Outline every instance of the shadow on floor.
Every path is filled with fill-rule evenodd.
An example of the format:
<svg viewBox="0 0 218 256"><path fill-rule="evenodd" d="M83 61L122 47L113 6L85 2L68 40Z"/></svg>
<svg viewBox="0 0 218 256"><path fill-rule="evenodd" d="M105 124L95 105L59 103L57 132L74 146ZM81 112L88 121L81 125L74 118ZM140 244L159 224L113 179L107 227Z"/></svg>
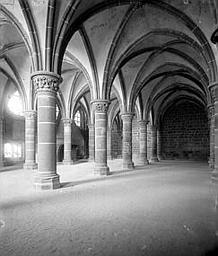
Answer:
<svg viewBox="0 0 218 256"><path fill-rule="evenodd" d="M61 184L61 188L65 188L72 187L77 185L95 182L105 180L120 179L126 177L124 176L128 176L128 177L132 175L132 176L143 175L144 173L145 167L142 167L138 166L132 170L119 170L110 172L110 174L106 176L94 176L91 178L89 178L82 180L67 182L62 182Z"/></svg>
<svg viewBox="0 0 218 256"><path fill-rule="evenodd" d="M12 171L20 169L23 169L23 164L19 164L19 165L5 166L1 168L0 169L0 173L5 172Z"/></svg>

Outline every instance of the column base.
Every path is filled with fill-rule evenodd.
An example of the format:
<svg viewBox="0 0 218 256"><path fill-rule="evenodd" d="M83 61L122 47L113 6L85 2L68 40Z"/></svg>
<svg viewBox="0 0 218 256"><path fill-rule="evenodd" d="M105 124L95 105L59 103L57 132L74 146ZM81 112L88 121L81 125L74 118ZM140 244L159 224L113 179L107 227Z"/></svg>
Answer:
<svg viewBox="0 0 218 256"><path fill-rule="evenodd" d="M38 164L34 162L31 163L30 161L29 163L27 162L25 163L24 163L23 167L24 169L33 170L38 168Z"/></svg>
<svg viewBox="0 0 218 256"><path fill-rule="evenodd" d="M134 163L132 162L123 162L122 166L123 170L133 170L134 168Z"/></svg>
<svg viewBox="0 0 218 256"><path fill-rule="evenodd" d="M212 182L217 183L218 183L218 169L215 169L212 171L211 180L212 178Z"/></svg>
<svg viewBox="0 0 218 256"><path fill-rule="evenodd" d="M107 160L113 160L112 156L110 155L108 155L107 158Z"/></svg>
<svg viewBox="0 0 218 256"><path fill-rule="evenodd" d="M57 174L55 175L50 177L36 176L34 181L34 185L37 191L48 190L52 190L60 188L60 184L59 175Z"/></svg>
<svg viewBox="0 0 218 256"><path fill-rule="evenodd" d="M103 167L103 165L95 164L94 169L94 174L97 175L101 175L99 176L104 175L109 175L110 174L109 167L104 165Z"/></svg>
<svg viewBox="0 0 218 256"><path fill-rule="evenodd" d="M157 157L153 157L150 159L150 163L160 162L159 161Z"/></svg>
<svg viewBox="0 0 218 256"><path fill-rule="evenodd" d="M75 162L72 160L63 160L62 164L63 162L63 165L71 165Z"/></svg>
<svg viewBox="0 0 218 256"><path fill-rule="evenodd" d="M139 163L140 166L144 166L149 164L149 161L146 159L139 159L138 165Z"/></svg>

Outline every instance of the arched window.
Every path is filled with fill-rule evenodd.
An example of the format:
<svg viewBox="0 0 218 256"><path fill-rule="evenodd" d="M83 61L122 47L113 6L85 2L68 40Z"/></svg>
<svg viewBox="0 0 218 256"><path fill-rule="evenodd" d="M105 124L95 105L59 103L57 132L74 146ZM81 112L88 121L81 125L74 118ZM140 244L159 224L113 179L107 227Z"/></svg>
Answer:
<svg viewBox="0 0 218 256"><path fill-rule="evenodd" d="M16 92L12 94L13 95L9 97L8 103L7 105L10 112L16 115L23 116L23 106L22 101L20 95L18 91L16 91Z"/></svg>
<svg viewBox="0 0 218 256"><path fill-rule="evenodd" d="M80 126L81 122L81 116L79 110L75 113L74 120L74 121L77 126Z"/></svg>
<svg viewBox="0 0 218 256"><path fill-rule="evenodd" d="M4 154L5 158L20 158L22 153L21 150L21 144L15 143L6 143L4 147Z"/></svg>

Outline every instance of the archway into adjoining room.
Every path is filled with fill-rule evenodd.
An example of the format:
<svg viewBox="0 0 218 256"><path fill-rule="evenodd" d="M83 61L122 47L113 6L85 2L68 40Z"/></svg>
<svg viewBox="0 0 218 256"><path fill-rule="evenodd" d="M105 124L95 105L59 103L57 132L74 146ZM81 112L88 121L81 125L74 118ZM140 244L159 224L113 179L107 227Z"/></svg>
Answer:
<svg viewBox="0 0 218 256"><path fill-rule="evenodd" d="M194 160L208 160L209 154L209 127L208 122L207 113L204 106L195 102L183 99L183 100L174 103L163 113L160 124L160 137L161 141L160 145L161 149L160 148L161 155L163 159L171 159Z"/></svg>

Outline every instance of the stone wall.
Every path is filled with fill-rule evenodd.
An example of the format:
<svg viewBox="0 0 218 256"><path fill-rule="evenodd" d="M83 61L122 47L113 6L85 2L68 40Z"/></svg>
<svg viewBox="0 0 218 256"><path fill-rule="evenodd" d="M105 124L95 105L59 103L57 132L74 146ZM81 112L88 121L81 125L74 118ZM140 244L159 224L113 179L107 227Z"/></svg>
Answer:
<svg viewBox="0 0 218 256"><path fill-rule="evenodd" d="M207 115L206 111L202 108L196 106L196 105L186 102L180 104L169 109L165 114L162 123L160 127L160 132L162 144L162 157L165 159L182 159L207 160L209 152L209 133Z"/></svg>
<svg viewBox="0 0 218 256"><path fill-rule="evenodd" d="M122 158L122 132L120 128L119 128L114 124L112 129L111 140L111 145L112 149L111 153L112 155L112 159Z"/></svg>

